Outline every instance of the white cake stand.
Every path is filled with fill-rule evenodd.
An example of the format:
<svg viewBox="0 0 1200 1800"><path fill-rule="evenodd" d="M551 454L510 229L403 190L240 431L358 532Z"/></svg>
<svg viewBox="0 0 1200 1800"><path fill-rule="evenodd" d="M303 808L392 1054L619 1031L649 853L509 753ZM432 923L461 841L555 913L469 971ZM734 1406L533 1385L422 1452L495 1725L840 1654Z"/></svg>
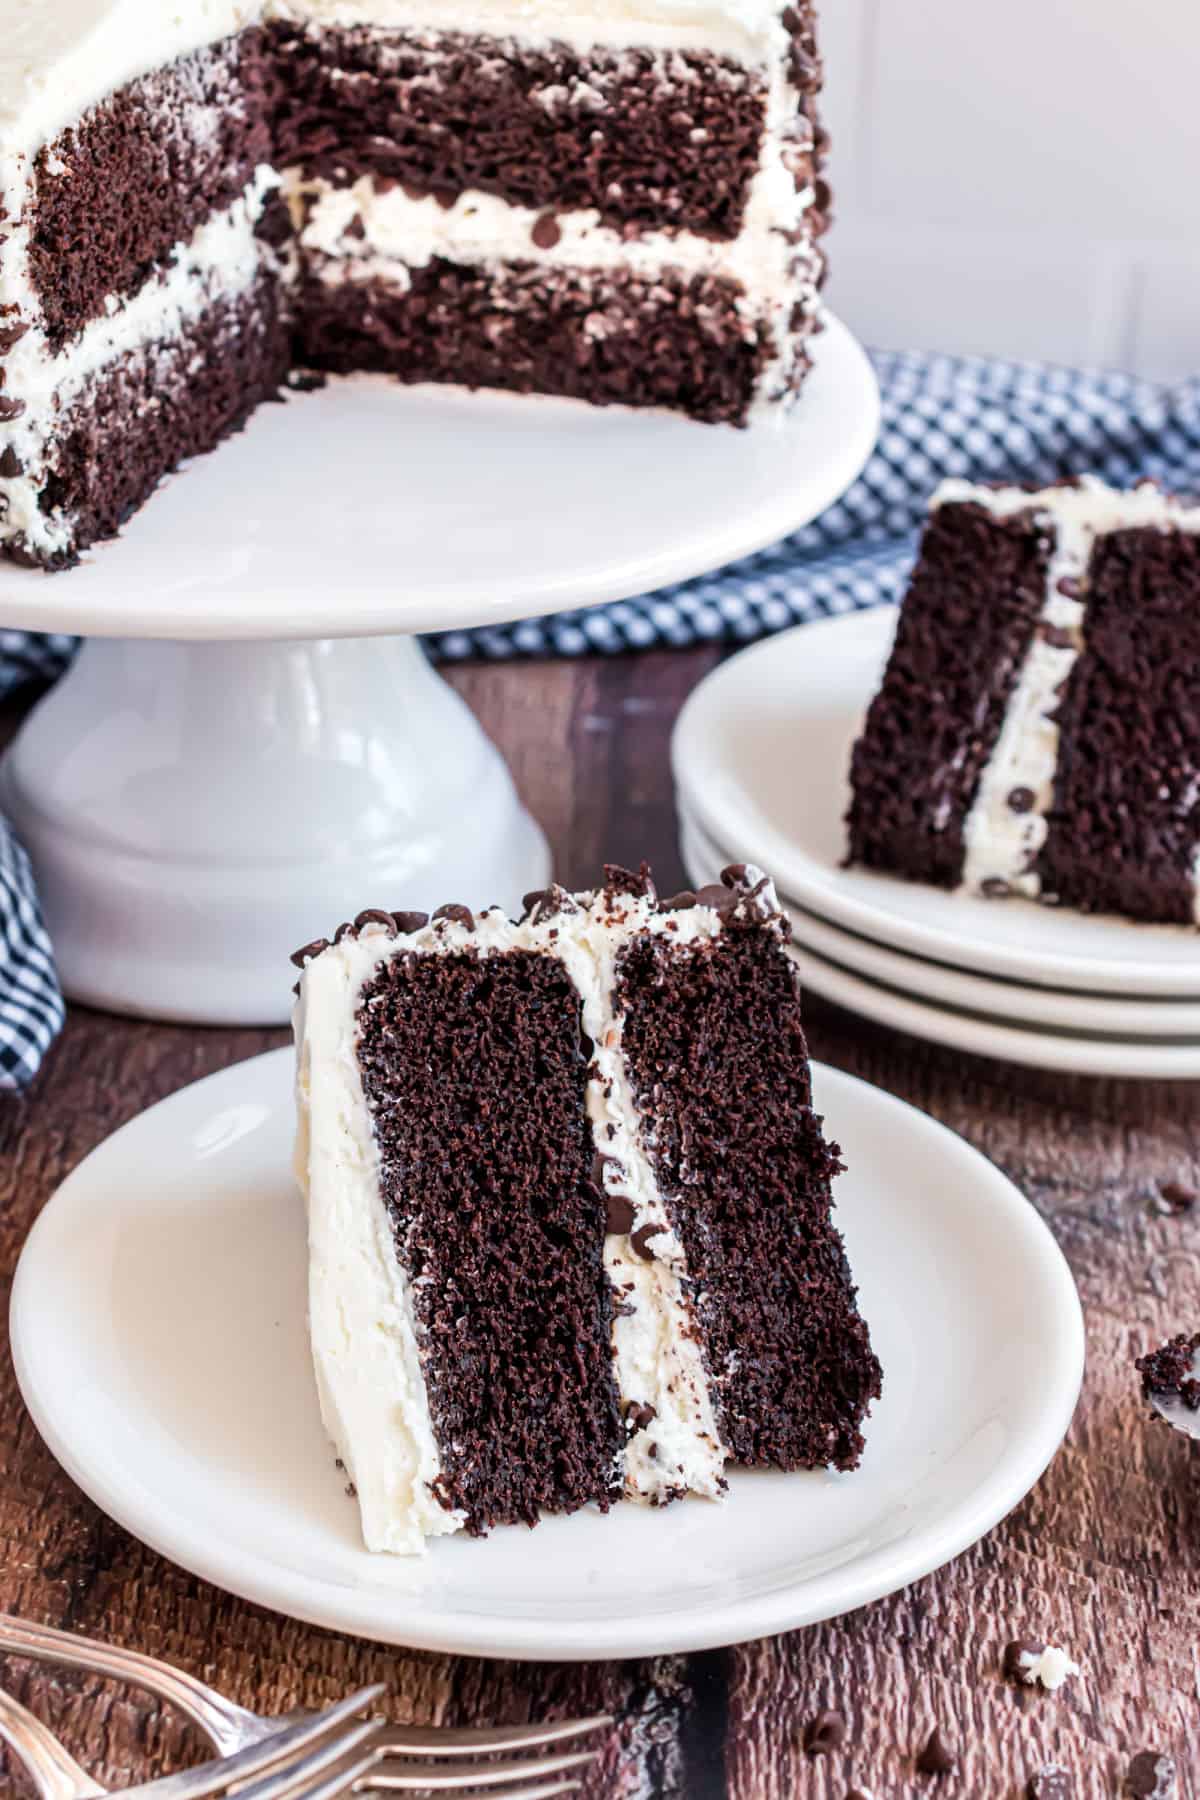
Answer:
<svg viewBox="0 0 1200 1800"><path fill-rule="evenodd" d="M143 1016L217 1024L279 1024L288 1010L287 954L364 906L429 908L447 900L512 907L551 874L545 838L518 802L507 767L460 700L431 669L413 636L625 598L717 567L799 528L840 495L860 471L878 431L878 397L868 360L843 327L831 321L803 402L787 425L740 432L567 403L353 380L257 413L244 433L169 482L124 536L66 576L0 571L0 623L89 638L73 670L33 712L0 770L0 801L32 855L65 989L73 999Z"/></svg>

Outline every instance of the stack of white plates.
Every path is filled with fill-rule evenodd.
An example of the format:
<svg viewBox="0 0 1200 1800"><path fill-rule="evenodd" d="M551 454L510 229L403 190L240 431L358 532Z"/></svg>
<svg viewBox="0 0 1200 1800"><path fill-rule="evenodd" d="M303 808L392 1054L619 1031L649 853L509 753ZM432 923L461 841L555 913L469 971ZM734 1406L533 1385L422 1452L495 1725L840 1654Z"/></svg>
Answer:
<svg viewBox="0 0 1200 1800"><path fill-rule="evenodd" d="M891 649L895 612L885 609L795 629L764 641L720 666L691 696L675 729L673 756L685 864L695 885L713 880L722 866L735 861L755 862L773 876L793 927L797 963L807 987L870 1019L948 1046L1043 1068L1113 1076L1200 1078L1200 933L1191 928L1148 926L1024 901L975 899L843 865L850 751Z"/></svg>

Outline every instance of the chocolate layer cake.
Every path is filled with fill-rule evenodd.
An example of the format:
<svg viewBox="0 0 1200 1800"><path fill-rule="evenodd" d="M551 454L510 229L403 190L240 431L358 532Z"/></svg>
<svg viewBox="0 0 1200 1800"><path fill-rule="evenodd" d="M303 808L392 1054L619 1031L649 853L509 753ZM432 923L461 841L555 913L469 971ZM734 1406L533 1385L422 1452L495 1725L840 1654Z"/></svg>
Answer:
<svg viewBox="0 0 1200 1800"><path fill-rule="evenodd" d="M290 370L361 371L679 410L700 420L737 423L780 412L799 390L816 326L828 197L822 177L812 0L583 0L171 0L0 0L0 543L11 557L53 568L69 566L88 543L114 533L179 459L210 448L278 388Z"/></svg>
<svg viewBox="0 0 1200 1800"><path fill-rule="evenodd" d="M722 886L660 902L648 877L611 869L597 892L533 894L521 921L451 905L432 917L369 912L298 955L298 1175L309 1199L311 1341L324 1420L357 1492L368 1548L410 1553L430 1538L628 1498L652 1504L723 1493L727 1463L794 1469L858 1464L863 1416L881 1381L831 1210L830 1182L841 1166L811 1107L808 1060L785 924L766 878L742 867L726 870Z"/></svg>
<svg viewBox="0 0 1200 1800"><path fill-rule="evenodd" d="M1150 922L1200 923L1200 512L1145 484L1125 493L1086 477L1039 491L945 483L937 492L888 667L851 760L850 861L947 888L994 897L1017 895Z"/></svg>

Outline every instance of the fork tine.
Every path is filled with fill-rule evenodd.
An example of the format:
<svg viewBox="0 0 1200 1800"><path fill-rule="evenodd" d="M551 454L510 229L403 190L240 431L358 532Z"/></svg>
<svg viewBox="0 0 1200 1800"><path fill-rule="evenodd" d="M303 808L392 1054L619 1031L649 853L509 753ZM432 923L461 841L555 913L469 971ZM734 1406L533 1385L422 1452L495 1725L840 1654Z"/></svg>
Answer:
<svg viewBox="0 0 1200 1800"><path fill-rule="evenodd" d="M334 1792L351 1785L372 1767L376 1753L372 1744L368 1751L363 1747L378 1734L379 1721L367 1719L345 1733L338 1733L319 1744L296 1761L289 1761L284 1767L272 1770L254 1782L239 1788L239 1800L293 1800L293 1796L305 1795L311 1800L318 1777L329 1775L339 1777ZM352 1757L355 1773L346 1781L343 1771Z"/></svg>
<svg viewBox="0 0 1200 1800"><path fill-rule="evenodd" d="M596 1715L586 1719L537 1725L490 1728L459 1728L386 1726L377 1743L384 1757L418 1755L431 1758L460 1756L465 1753L480 1755L546 1747L583 1735L612 1727L615 1722L611 1715Z"/></svg>
<svg viewBox="0 0 1200 1800"><path fill-rule="evenodd" d="M510 1783L578 1771L594 1762L597 1752L588 1751L566 1755L540 1757L495 1764L476 1763L462 1764L456 1769L447 1763L409 1764L395 1768L377 1767L363 1786L371 1791L425 1791L443 1793L506 1788ZM499 1795L496 1800L507 1800L507 1795Z"/></svg>
<svg viewBox="0 0 1200 1800"><path fill-rule="evenodd" d="M381 1683L358 1691L329 1709L284 1729L228 1758L217 1759L126 1791L140 1800L203 1800L235 1783L243 1783L282 1762L294 1763L299 1755L336 1732L341 1743L357 1714L386 1692Z"/></svg>

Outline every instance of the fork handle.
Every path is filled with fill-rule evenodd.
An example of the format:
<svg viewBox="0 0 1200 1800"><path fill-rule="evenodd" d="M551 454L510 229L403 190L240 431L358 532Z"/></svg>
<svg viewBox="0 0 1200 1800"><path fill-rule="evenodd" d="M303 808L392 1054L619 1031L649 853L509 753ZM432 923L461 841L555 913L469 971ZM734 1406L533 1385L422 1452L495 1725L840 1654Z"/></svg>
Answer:
<svg viewBox="0 0 1200 1800"><path fill-rule="evenodd" d="M258 1722L190 1675L152 1657L118 1646L101 1643L86 1637L0 1614L0 1654L14 1654L53 1664L77 1667L148 1691L179 1710L198 1728L220 1755L229 1755L243 1746L247 1738L246 1725Z"/></svg>
<svg viewBox="0 0 1200 1800"><path fill-rule="evenodd" d="M47 1727L14 1698L0 1691L0 1737L8 1744L31 1778L41 1800L97 1800L106 1794L106 1790L94 1782Z"/></svg>

